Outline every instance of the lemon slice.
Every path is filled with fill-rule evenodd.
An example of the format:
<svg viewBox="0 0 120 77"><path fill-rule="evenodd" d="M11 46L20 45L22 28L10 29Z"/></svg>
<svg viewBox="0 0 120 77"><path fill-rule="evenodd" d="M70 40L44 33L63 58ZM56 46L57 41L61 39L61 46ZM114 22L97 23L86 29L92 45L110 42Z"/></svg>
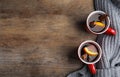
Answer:
<svg viewBox="0 0 120 77"><path fill-rule="evenodd" d="M87 49L89 48L85 47L84 46L84 50L88 55L93 56L97 56L99 54L96 52L94 52Z"/></svg>
<svg viewBox="0 0 120 77"><path fill-rule="evenodd" d="M93 23L95 24L94 25L102 27L105 27L105 24L101 22L97 21Z"/></svg>

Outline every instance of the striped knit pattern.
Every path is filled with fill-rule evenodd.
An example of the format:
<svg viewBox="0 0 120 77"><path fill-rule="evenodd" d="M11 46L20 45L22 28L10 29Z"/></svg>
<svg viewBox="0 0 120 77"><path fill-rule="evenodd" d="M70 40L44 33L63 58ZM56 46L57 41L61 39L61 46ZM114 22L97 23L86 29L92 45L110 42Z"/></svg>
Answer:
<svg viewBox="0 0 120 77"><path fill-rule="evenodd" d="M89 71L88 71L86 67L83 67L85 68L79 70L79 71L74 72L68 75L67 77L120 77L120 0L94 0L95 4L94 7L95 5L95 10L100 10L105 12L110 16L111 22L111 27L115 29L117 33L116 36L111 36L103 34L102 35L98 35L97 40L97 42L101 45L103 52L101 60L96 64L97 72L95 75L91 75Z"/></svg>
<svg viewBox="0 0 120 77"><path fill-rule="evenodd" d="M95 76L96 77L120 77L120 66L119 68L120 64L120 10L119 6L120 4L120 0L95 0L95 9L97 10L101 10L105 12L110 16L111 22L111 27L115 29L117 32L116 36L100 35L98 36L97 41L101 46L103 51L102 59L96 64L97 68L98 68L97 73Z"/></svg>

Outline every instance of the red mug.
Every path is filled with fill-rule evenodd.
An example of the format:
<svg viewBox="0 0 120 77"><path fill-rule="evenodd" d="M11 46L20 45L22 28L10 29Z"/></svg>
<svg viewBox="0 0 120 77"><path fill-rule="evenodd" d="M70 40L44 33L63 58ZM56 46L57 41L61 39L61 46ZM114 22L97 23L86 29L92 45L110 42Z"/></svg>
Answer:
<svg viewBox="0 0 120 77"><path fill-rule="evenodd" d="M90 26L90 22L98 20L96 21L99 21L99 19L98 19L100 15L102 15L106 14L107 15L105 12L101 11L94 11L92 12L88 15L86 23L87 24L86 27L87 25L87 30L92 33L95 34L101 34L105 33L111 35L115 35L116 33L116 31L112 28L110 26L110 19L108 15L106 18L106 23L105 27L102 31L98 32L97 32L93 30L92 29Z"/></svg>
<svg viewBox="0 0 120 77"><path fill-rule="evenodd" d="M82 42L79 47L78 50L78 56L81 61L86 64L87 64L89 69L92 74L96 74L96 69L94 65L96 63L99 61L102 55L102 50L98 43L94 41L90 40L89 40ZM89 62L84 60L83 59L81 55L81 53L83 50L82 51L83 48L86 44L90 44L94 45L97 49L98 54L97 58L93 61Z"/></svg>

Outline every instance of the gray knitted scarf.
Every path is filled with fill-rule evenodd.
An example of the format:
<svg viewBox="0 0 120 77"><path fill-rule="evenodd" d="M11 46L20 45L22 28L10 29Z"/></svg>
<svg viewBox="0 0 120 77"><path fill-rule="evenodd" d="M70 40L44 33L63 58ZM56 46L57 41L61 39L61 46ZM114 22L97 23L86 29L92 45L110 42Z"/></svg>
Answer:
<svg viewBox="0 0 120 77"><path fill-rule="evenodd" d="M117 34L115 35L117 36L111 36L103 34L102 35L98 35L97 40L97 42L101 45L103 52L101 60L96 64L97 72L95 75L91 75L89 71L85 65L82 69L81 69L68 75L67 77L120 77L120 0L94 0L95 8L95 10L101 10L107 13L108 14L109 14L111 21L111 27L115 29L116 29Z"/></svg>

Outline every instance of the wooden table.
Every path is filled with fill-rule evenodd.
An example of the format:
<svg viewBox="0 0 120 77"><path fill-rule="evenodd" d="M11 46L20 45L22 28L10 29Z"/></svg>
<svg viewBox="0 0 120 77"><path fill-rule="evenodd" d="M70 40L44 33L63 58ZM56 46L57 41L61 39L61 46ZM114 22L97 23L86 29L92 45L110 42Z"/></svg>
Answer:
<svg viewBox="0 0 120 77"><path fill-rule="evenodd" d="M3 5L1 2L0 5L2 6L0 12L0 77L63 77L70 73L71 72L76 70L80 68L82 64L78 58L77 53L77 49L80 43L85 40L89 39L94 40L96 36L89 33L85 31L85 24L83 24L90 10L83 15L79 16L73 13L71 13L63 12L63 14L59 14L59 12L51 13L39 13L38 11L32 12L29 10L22 9L22 13L20 8L18 11L14 10L15 7L11 9L13 6L8 5L9 7L6 5L11 2L6 0L3 0ZM82 20L82 17L79 21L80 16L81 17L84 16ZM16 2L13 5L17 6ZM15 0L12 1L15 2Z"/></svg>

